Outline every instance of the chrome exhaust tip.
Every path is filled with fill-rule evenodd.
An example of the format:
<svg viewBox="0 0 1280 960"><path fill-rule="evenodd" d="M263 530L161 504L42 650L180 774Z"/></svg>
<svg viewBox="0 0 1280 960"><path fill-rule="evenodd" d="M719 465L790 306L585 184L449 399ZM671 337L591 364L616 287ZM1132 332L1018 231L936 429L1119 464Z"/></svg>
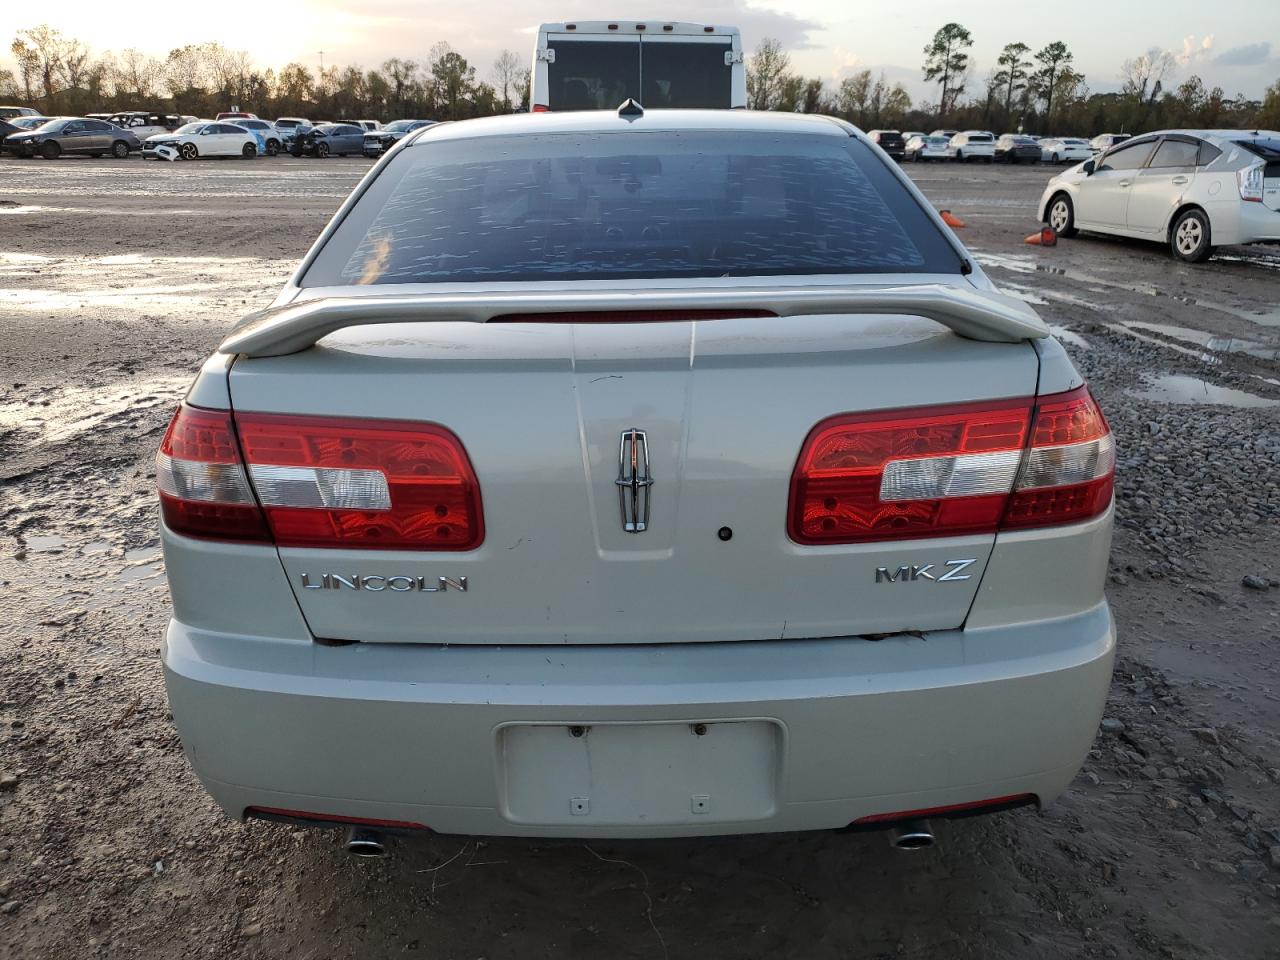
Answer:
<svg viewBox="0 0 1280 960"><path fill-rule="evenodd" d="M936 842L936 838L927 820L904 821L890 829L889 842L896 849L907 851L923 849L934 846Z"/></svg>
<svg viewBox="0 0 1280 960"><path fill-rule="evenodd" d="M378 831L362 827L351 827L348 831L345 846L346 851L353 856L363 858L381 858L387 856L387 851L383 835Z"/></svg>

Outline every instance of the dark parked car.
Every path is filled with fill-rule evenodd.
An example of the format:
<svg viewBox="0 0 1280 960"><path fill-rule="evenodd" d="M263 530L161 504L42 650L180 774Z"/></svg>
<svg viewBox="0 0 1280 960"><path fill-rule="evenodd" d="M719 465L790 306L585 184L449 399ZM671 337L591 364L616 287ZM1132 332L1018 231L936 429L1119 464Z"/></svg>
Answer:
<svg viewBox="0 0 1280 960"><path fill-rule="evenodd" d="M23 128L15 125L3 119L0 119L0 152L4 152L2 145L5 138L12 134L24 132Z"/></svg>
<svg viewBox="0 0 1280 960"><path fill-rule="evenodd" d="M376 157L387 151L397 142L409 133L424 127L432 125L436 121L403 119L392 122L381 128L373 131L366 131L363 140L363 153L369 157Z"/></svg>
<svg viewBox="0 0 1280 960"><path fill-rule="evenodd" d="M64 154L79 154L99 157L109 153L118 158L127 157L130 151L141 151L141 143L133 133L105 121L87 118L56 118L31 131L25 131L5 137L4 149L23 157L41 156L47 159L55 159Z"/></svg>
<svg viewBox="0 0 1280 960"><path fill-rule="evenodd" d="M1041 148L1038 140L1030 136L1017 134L1006 134L997 139L993 158L997 162L1022 163L1038 163L1041 158Z"/></svg>
<svg viewBox="0 0 1280 960"><path fill-rule="evenodd" d="M868 133L869 138L873 141L892 158L899 161L903 160L905 153L906 142L901 133L895 130L873 130Z"/></svg>
<svg viewBox="0 0 1280 960"><path fill-rule="evenodd" d="M290 153L295 156L314 156L322 158L332 155L362 154L365 131L361 128L352 124L322 124L299 133L290 144Z"/></svg>

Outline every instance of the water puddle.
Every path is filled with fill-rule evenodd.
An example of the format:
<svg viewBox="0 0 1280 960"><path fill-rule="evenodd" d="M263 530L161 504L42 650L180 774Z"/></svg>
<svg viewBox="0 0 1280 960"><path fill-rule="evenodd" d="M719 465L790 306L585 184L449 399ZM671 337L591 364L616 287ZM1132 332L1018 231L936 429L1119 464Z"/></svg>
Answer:
<svg viewBox="0 0 1280 960"><path fill-rule="evenodd" d="M61 553L67 544L65 538L57 535L37 535L25 537L26 549L28 553Z"/></svg>
<svg viewBox="0 0 1280 960"><path fill-rule="evenodd" d="M21 402L0 404L0 428L18 428L39 433L44 442L61 441L101 426L128 426L140 419L137 415L156 408L175 406L190 384L190 375L150 379L122 386L108 386L89 388L70 387L56 392L38 393ZM150 427L157 419L147 413L144 418Z"/></svg>
<svg viewBox="0 0 1280 960"><path fill-rule="evenodd" d="M98 257L72 257L58 258L0 252L0 306L8 311L37 312L52 315L88 307L115 308L127 316L135 316L142 309L187 314L199 299L224 303L237 298L258 299L264 298L292 272L293 260L242 257L160 257L134 254Z"/></svg>
<svg viewBox="0 0 1280 960"><path fill-rule="evenodd" d="M163 574L163 561L161 552L158 547L151 547L125 551L125 565L118 575L119 579L125 582L137 582L155 579Z"/></svg>
<svg viewBox="0 0 1280 960"><path fill-rule="evenodd" d="M1131 391L1134 396L1159 402L1178 404L1224 405L1239 408L1267 408L1280 406L1280 400L1261 397L1244 391L1220 386L1192 376L1167 374L1154 378L1144 389Z"/></svg>
<svg viewBox="0 0 1280 960"><path fill-rule="evenodd" d="M1032 255L1020 254L996 254L974 251L974 256L980 265L1023 274L1048 274L1090 285L1091 291L1105 294L1110 290L1125 290L1153 297L1168 299L1190 306L1195 306L1223 313L1264 326L1280 326L1280 308L1272 306L1254 309L1241 307L1170 291L1154 285L1141 283L1125 278L1114 280L1043 262ZM1056 301L1095 308L1103 305L1059 291L1040 288L1035 291L1037 295ZM1266 258L1237 257L1232 259L1257 265L1271 265Z"/></svg>
<svg viewBox="0 0 1280 960"><path fill-rule="evenodd" d="M1063 326L1050 324L1049 327L1050 331L1058 340L1072 345L1084 350L1088 350L1092 348L1087 340L1077 333Z"/></svg>
<svg viewBox="0 0 1280 960"><path fill-rule="evenodd" d="M1211 366L1223 363L1222 354L1241 353L1262 359L1273 360L1280 357L1280 347L1269 346L1260 342L1218 335L1179 326L1133 321L1123 321L1104 324L1109 330L1195 359ZM1151 335L1157 333L1178 342Z"/></svg>

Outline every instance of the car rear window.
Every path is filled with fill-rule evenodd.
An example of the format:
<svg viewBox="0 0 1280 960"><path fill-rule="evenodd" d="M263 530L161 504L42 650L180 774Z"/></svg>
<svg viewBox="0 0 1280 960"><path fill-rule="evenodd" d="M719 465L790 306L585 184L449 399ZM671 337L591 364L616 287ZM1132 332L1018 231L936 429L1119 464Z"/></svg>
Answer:
<svg viewBox="0 0 1280 960"><path fill-rule="evenodd" d="M1239 146L1269 161L1280 160L1280 139L1265 139L1243 140L1234 141Z"/></svg>
<svg viewBox="0 0 1280 960"><path fill-rule="evenodd" d="M960 273L962 259L896 174L864 143L844 136L692 131L688 132L598 132L424 141L396 155L339 225L303 277L302 286L439 282L654 278L877 272Z"/></svg>

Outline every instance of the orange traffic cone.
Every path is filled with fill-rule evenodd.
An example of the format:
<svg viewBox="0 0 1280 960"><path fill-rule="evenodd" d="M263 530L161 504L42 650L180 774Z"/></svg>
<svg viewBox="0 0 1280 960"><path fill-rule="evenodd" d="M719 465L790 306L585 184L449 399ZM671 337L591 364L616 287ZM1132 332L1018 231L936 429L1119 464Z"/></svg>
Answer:
<svg viewBox="0 0 1280 960"><path fill-rule="evenodd" d="M944 223L953 228L961 228L965 227L965 222L952 214L949 210L944 209L940 211L940 216Z"/></svg>
<svg viewBox="0 0 1280 960"><path fill-rule="evenodd" d="M1037 232L1025 238L1024 243L1031 245L1056 246L1058 235L1052 226L1046 225Z"/></svg>

